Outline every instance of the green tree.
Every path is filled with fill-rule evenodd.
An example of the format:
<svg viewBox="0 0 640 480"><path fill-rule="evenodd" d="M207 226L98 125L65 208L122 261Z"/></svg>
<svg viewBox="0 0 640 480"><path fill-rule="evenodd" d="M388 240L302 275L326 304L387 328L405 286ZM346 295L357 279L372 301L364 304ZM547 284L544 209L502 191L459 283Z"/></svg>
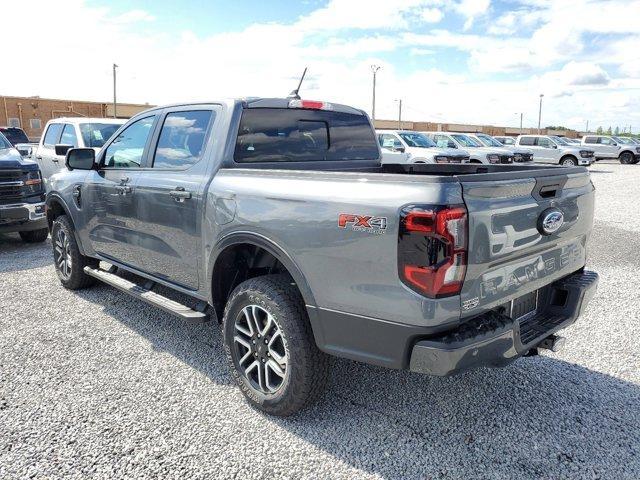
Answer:
<svg viewBox="0 0 640 480"><path fill-rule="evenodd" d="M596 134L600 134L599 135L603 134L603 128L600 126L599 126L596 131Z"/></svg>
<svg viewBox="0 0 640 480"><path fill-rule="evenodd" d="M620 130L618 126L617 125L614 131L614 135L616 135L616 136L620 134Z"/></svg>
<svg viewBox="0 0 640 480"><path fill-rule="evenodd" d="M607 135L612 135L612 130L611 126L609 126L606 132Z"/></svg>

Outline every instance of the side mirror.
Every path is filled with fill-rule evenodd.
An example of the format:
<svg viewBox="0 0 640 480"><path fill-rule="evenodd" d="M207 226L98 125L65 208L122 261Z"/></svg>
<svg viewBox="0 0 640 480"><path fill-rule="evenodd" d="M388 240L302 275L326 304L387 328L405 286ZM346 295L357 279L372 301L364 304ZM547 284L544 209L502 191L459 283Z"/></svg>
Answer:
<svg viewBox="0 0 640 480"><path fill-rule="evenodd" d="M558 147L558 146L554 144L553 146L552 144L552 148L554 149L557 149Z"/></svg>
<svg viewBox="0 0 640 480"><path fill-rule="evenodd" d="M59 156L65 156L70 149L74 148L73 145L60 144L56 144L54 148L55 150L55 154Z"/></svg>
<svg viewBox="0 0 640 480"><path fill-rule="evenodd" d="M91 170L95 168L95 151L91 148L71 148L66 153L65 164L70 171L76 169L81 170Z"/></svg>
<svg viewBox="0 0 640 480"><path fill-rule="evenodd" d="M448 142L447 146L448 148L457 149L457 148L456 144L450 141L451 142Z"/></svg>
<svg viewBox="0 0 640 480"><path fill-rule="evenodd" d="M399 146L401 147L394 147L393 151L401 153L404 153L405 151L405 147L403 146Z"/></svg>

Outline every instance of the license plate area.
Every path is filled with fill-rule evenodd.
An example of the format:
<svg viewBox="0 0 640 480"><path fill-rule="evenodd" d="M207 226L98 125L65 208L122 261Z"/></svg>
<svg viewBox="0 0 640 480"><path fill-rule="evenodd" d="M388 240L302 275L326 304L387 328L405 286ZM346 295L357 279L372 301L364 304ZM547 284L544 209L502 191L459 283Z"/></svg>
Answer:
<svg viewBox="0 0 640 480"><path fill-rule="evenodd" d="M519 297L511 301L510 310L510 315L513 320L521 320L535 314L538 308L538 290L534 291Z"/></svg>

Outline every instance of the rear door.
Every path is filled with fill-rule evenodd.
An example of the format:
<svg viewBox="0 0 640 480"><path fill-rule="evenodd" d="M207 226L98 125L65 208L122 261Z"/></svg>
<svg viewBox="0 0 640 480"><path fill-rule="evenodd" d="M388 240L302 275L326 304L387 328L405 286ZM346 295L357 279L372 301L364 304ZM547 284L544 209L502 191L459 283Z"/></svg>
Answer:
<svg viewBox="0 0 640 480"><path fill-rule="evenodd" d="M135 186L136 215L131 225L139 242L140 268L150 274L192 289L197 289L199 285L198 277L200 253L204 186L207 179L207 163L204 159L210 132L221 107L214 105L198 105L186 107L164 109L160 119L158 130L153 140L145 169L141 173Z"/></svg>
<svg viewBox="0 0 640 480"><path fill-rule="evenodd" d="M506 303L580 269L584 266L586 255L585 245L593 224L594 190L589 174L578 169L554 169L531 172L469 175L461 179L463 194L469 217L469 251L468 265L461 295L463 317L471 316ZM550 233L542 225L541 220L553 212L561 212L562 218L559 229Z"/></svg>

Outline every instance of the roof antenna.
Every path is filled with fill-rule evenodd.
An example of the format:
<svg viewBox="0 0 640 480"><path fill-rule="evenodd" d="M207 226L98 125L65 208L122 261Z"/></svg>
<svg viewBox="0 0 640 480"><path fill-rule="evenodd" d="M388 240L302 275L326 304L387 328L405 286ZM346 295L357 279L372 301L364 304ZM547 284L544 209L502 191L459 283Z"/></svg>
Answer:
<svg viewBox="0 0 640 480"><path fill-rule="evenodd" d="M302 98L299 95L299 91L301 87L303 81L305 77L307 71L307 67L306 66L301 77L297 88L292 91L291 92L287 97L298 100Z"/></svg>

